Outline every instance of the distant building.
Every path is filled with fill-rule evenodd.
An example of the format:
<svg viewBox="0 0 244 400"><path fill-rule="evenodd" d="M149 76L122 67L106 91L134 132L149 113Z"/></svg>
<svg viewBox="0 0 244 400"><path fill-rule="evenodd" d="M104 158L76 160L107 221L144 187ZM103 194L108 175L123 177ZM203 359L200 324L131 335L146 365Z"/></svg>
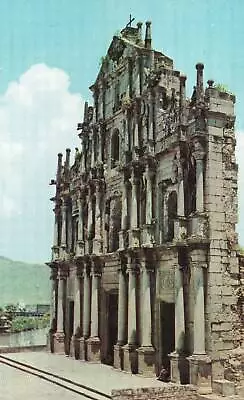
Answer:
<svg viewBox="0 0 244 400"><path fill-rule="evenodd" d="M70 166L70 149L67 150L64 164L59 153L56 181L56 193L54 198L55 228L51 266L53 287L52 315L53 351L73 355L77 358L111 364L126 371L147 375L156 375L163 367L169 371L172 382L197 384L202 390L236 393L241 382L240 357L243 338L242 304L243 278L236 249L237 241L236 226L237 220L237 166L235 156L234 110L235 96L223 91L210 80L205 90L203 80L203 63L196 64L196 82L191 99L186 98L185 89L186 77L173 68L173 60L151 47L151 24L146 21L146 33L143 41L141 22L135 28L129 25L114 37L102 64L95 82L91 87L94 99L94 105L85 104L84 121L77 126L82 148L76 150L74 165ZM231 370L231 359L236 362Z"/></svg>

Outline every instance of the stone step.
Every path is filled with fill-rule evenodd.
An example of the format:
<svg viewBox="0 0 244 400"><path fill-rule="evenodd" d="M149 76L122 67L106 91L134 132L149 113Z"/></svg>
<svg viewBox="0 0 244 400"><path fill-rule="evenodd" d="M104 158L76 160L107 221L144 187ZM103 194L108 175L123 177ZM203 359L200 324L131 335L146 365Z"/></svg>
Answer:
<svg viewBox="0 0 244 400"><path fill-rule="evenodd" d="M235 383L228 380L223 379L221 380L214 380L212 384L213 391L218 394L228 397L229 396L233 396L237 394L236 391L236 387Z"/></svg>

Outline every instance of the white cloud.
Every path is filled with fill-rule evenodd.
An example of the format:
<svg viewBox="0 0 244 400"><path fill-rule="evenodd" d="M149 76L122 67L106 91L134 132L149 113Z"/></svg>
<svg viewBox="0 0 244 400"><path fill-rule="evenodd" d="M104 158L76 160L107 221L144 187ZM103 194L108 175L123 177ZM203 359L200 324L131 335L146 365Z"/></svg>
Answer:
<svg viewBox="0 0 244 400"><path fill-rule="evenodd" d="M23 212L28 195L36 199L37 195L48 196L48 180L55 174L57 153L68 147L73 147L79 143L76 134L76 124L81 120L83 103L80 95L69 92L70 78L64 71L56 68L51 68L44 64L32 65L16 82L11 82L6 91L0 98L0 146L1 150L0 165L0 217L7 218ZM46 190L40 186L46 184Z"/></svg>

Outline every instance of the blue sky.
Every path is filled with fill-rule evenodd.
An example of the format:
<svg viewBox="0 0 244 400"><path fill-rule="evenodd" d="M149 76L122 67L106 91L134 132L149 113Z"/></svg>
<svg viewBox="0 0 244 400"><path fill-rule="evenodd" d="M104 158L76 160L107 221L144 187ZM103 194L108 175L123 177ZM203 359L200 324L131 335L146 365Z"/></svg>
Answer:
<svg viewBox="0 0 244 400"><path fill-rule="evenodd" d="M89 87L95 79L99 66L99 60L104 54L114 34L125 26L128 21L130 12L138 21L152 20L153 46L174 59L175 67L187 75L188 94L190 95L195 78L195 65L199 60L205 64L205 81L211 78L228 86L237 96L236 112L237 116L238 150L240 165L240 184L244 185L244 163L239 155L244 152L244 115L242 111L244 107L244 26L243 22L244 4L243 0L147 0L116 1L108 0L1 0L0 5L0 141L2 152L0 164L0 254L14 258L30 261L47 261L50 257L50 248L52 240L53 218L49 198L53 192L48 186L48 181L55 175L56 161L56 154L69 146L74 147L78 142L75 129L76 123L82 118L82 102L90 96ZM240 212L240 243L244 245L244 212ZM244 192L240 190L240 202L244 201Z"/></svg>

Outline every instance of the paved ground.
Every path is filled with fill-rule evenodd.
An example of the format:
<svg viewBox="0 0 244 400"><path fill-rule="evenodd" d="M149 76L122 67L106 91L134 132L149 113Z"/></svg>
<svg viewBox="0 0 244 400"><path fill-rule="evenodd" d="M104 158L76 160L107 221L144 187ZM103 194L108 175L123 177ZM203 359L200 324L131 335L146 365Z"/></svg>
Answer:
<svg viewBox="0 0 244 400"><path fill-rule="evenodd" d="M47 400L56 400L60 399L65 400L87 400L87 398L71 392L42 380L40 378L28 375L20 371L15 370L7 366L0 364L0 400Z"/></svg>
<svg viewBox="0 0 244 400"><path fill-rule="evenodd" d="M44 352L32 352L26 353L5 354L14 360L21 361L41 369L52 372L74 381L91 387L105 393L110 394L112 389L141 387L152 386L160 386L164 384L153 378L144 378L116 370L112 367L101 364L94 364L76 360L60 355L56 355ZM43 381L39 378L32 376L28 376L21 372L0 364L0 400L15 400L23 399L27 400L40 399L59 399L60 397L64 400L75 399L82 399L82 397L73 393L66 392L66 390L58 387L53 387L50 383Z"/></svg>

